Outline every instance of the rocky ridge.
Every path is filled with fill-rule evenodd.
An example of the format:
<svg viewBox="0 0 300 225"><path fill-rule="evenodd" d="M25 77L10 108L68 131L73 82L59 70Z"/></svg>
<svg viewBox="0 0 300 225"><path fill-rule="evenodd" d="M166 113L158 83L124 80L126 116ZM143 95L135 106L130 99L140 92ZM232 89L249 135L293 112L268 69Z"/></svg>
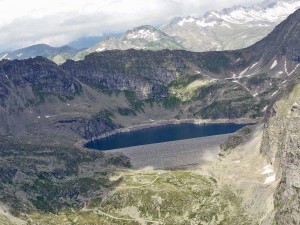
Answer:
<svg viewBox="0 0 300 225"><path fill-rule="evenodd" d="M268 105L276 100L288 86L295 83L297 79L297 73L300 69L299 52L299 19L300 11L298 10L275 29L272 33L256 44L245 49L232 51L198 53L179 50L163 50L159 51L133 50L120 51L116 50L90 54L83 60L78 62L70 60L60 66L42 57L21 61L17 60L11 61L3 60L0 65L1 81L0 85L2 119L2 131L4 135L13 126L17 126L16 133L20 130L19 123L11 125L19 120L26 121L22 116L40 118L41 112L45 113L45 117L56 126L51 125L51 129L63 129L70 127L74 130L74 124L78 124L77 134L81 135L88 133L98 136L105 131L105 127L84 126L82 122L89 124L89 120L97 117L101 111L106 110L110 111L112 123L106 120L111 127L130 126L130 121L149 119L155 115L153 108L166 113L166 118L160 118L157 113L158 119L191 118L211 119L224 118L258 117L267 112ZM110 102L112 98L118 102L122 102L122 106ZM90 131L83 131L80 127L89 127ZM76 108L69 107L74 100ZM58 121L72 121L69 123L58 123ZM88 103L88 108L81 106ZM100 107L91 107L97 105ZM14 117L13 121L9 120Z"/></svg>
<svg viewBox="0 0 300 225"><path fill-rule="evenodd" d="M248 7L240 6L235 6L231 8L227 8L220 11L209 11L203 16L198 18L192 17L179 17L175 18L169 23L162 26L158 29L151 26L141 26L128 31L120 38L109 38L100 42L93 47L78 53L73 59L78 60L83 59L85 55L94 52L99 52L108 50L142 49L148 50L177 49L183 49L196 52L232 50L244 48L252 45L266 36L281 22L300 7L299 0L269 0Z"/></svg>
<svg viewBox="0 0 300 225"><path fill-rule="evenodd" d="M192 17L176 18L170 23L163 26L160 29L169 35L175 38L186 48L192 51L233 50L247 47L260 40L272 31L278 23L286 19L289 14L291 14L300 7L299 1L295 0L269 0L249 7L237 6L219 11L211 11L206 13L203 17L197 18Z"/></svg>
<svg viewBox="0 0 300 225"><path fill-rule="evenodd" d="M44 44L36 44L38 45L34 45L24 48L13 51L11 51L0 53L0 60L6 59L9 60L20 59L18 60L33 58L39 56L41 56L49 58L53 61L58 64L60 64L66 61L66 59L73 58L78 51L82 51L69 47L71 46L54 47Z"/></svg>
<svg viewBox="0 0 300 225"><path fill-rule="evenodd" d="M132 49L143 50L154 50L171 49L169 50L178 49L184 49L184 47L177 43L173 38L156 28L152 26L148 25L137 27L133 29L128 31L123 35L119 38L109 37L92 47L80 52L75 55L74 60L81 60L87 55L93 52L99 52L109 50L117 50L115 49L122 50Z"/></svg>

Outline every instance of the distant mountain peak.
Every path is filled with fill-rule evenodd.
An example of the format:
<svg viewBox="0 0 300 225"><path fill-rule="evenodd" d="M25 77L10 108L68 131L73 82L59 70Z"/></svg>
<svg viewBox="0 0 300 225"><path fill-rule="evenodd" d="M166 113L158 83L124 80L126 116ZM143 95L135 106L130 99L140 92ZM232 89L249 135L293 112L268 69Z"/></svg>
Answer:
<svg viewBox="0 0 300 225"><path fill-rule="evenodd" d="M53 56L58 55L65 55L65 57L70 58L74 56L74 55L79 51L67 45L61 46L63 47L53 47L46 44L40 43L42 44L37 44L27 47L13 51L9 52L0 53L0 60L6 59L10 60L17 59L24 59L33 58L39 56L50 58Z"/></svg>
<svg viewBox="0 0 300 225"><path fill-rule="evenodd" d="M203 16L198 18L194 17L179 17L175 18L168 24L163 25L160 29L167 34L177 39L186 48L193 51L226 50L231 50L248 47L249 46L260 40L272 31L275 27L277 25L285 19L297 9L300 8L300 0L269 0L261 3L250 6L236 6L224 9L219 11L215 10L207 12Z"/></svg>
<svg viewBox="0 0 300 225"><path fill-rule="evenodd" d="M223 22L227 22L236 24L240 24L254 22L280 22L284 19L290 14L300 7L300 0L268 0L258 4L249 7L241 6L234 6L230 8L226 8L220 11L215 10L205 13L204 16L197 18L188 16L188 17L177 18L172 20L170 24L176 24L181 27L187 24L193 23L201 27L206 27L213 26L219 24ZM162 26L166 28L166 25Z"/></svg>
<svg viewBox="0 0 300 225"><path fill-rule="evenodd" d="M145 39L153 41L157 41L160 39L161 35L163 35L161 31L157 29L152 26L148 25L143 25L145 26L140 26L126 32L124 36L122 37L123 41L125 39Z"/></svg>

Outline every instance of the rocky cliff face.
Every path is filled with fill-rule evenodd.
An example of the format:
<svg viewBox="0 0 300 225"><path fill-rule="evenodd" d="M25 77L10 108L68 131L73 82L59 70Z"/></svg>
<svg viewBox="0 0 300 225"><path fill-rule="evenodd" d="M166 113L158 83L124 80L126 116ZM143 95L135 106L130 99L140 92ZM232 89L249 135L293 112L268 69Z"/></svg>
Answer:
<svg viewBox="0 0 300 225"><path fill-rule="evenodd" d="M16 88L20 87L24 87L27 83L31 85L33 89L42 93L62 95L71 97L80 90L80 86L73 78L69 76L54 63L47 59L42 57L38 57L34 59L23 60L23 61L18 60L12 61L4 60L0 62L0 72L2 80L6 79L6 84L8 84L10 80L12 86L13 84Z"/></svg>
<svg viewBox="0 0 300 225"><path fill-rule="evenodd" d="M299 202L300 198L300 146L300 141L299 137L300 133L299 127L300 127L299 111L300 107L300 85L298 84L293 88L292 92L276 103L274 107L276 115L269 120L267 124L266 130L265 128L263 141L261 149L262 153L266 155L271 163L277 168L276 178L281 178L275 194L275 200L274 204L275 210L275 219L274 224L299 224L300 218L299 208L300 206Z"/></svg>

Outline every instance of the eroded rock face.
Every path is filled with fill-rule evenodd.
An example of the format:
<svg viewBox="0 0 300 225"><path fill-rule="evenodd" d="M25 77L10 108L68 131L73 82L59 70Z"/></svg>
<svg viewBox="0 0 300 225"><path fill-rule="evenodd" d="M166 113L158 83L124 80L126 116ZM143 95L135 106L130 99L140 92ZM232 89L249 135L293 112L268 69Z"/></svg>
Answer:
<svg viewBox="0 0 300 225"><path fill-rule="evenodd" d="M264 133L264 139L261 150L269 159L269 161L277 167L277 171L279 171L276 176L281 178L274 196L275 198L274 206L276 211L274 224L299 224L300 218L300 140L300 114L299 109L294 106L298 104L300 97L300 86L298 83L293 90L290 95L284 98L275 104L276 115L271 118Z"/></svg>
<svg viewBox="0 0 300 225"><path fill-rule="evenodd" d="M72 129L81 136L85 138L86 139L91 139L96 137L101 134L108 132L109 132L115 129L120 128L120 126L116 124L114 124L111 117L114 116L108 111L104 110L93 116L89 119L83 119L79 120L72 124L71 129Z"/></svg>
<svg viewBox="0 0 300 225"><path fill-rule="evenodd" d="M42 57L38 57L34 59L20 60L11 61L5 60L1 61L0 66L0 78L5 81L2 82L8 86L14 85L17 88L21 88L29 84L33 87L31 88L37 92L47 94L51 94L72 97L75 93L80 91L80 85L75 80L70 77L61 69L54 63L47 59ZM4 88L2 90L5 94Z"/></svg>
<svg viewBox="0 0 300 225"><path fill-rule="evenodd" d="M94 54L87 56L85 60L77 62L69 61L62 65L62 68L72 76L77 78L82 82L102 89L115 91L120 90L128 90L136 92L140 98L144 99L158 97L161 93L162 86L165 86L175 79L179 76L184 74L185 64L183 59L179 57L171 51L161 51L157 52L129 50L127 51L110 51L99 54Z"/></svg>

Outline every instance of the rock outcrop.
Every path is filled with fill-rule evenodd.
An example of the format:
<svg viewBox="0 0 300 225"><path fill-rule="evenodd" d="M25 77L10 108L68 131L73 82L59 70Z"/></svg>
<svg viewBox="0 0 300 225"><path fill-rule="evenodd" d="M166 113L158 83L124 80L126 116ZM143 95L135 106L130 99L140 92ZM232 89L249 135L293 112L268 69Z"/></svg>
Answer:
<svg viewBox="0 0 300 225"><path fill-rule="evenodd" d="M274 194L275 200L274 204L275 210L275 219L274 224L300 224L300 143L300 112L298 106L300 99L300 86L298 83L293 89L291 93L287 95L275 104L274 108L277 114L266 123L266 128L264 132L263 142L261 148L261 152L268 157L269 161L277 168L277 172L276 176L280 178L280 180L275 195Z"/></svg>

